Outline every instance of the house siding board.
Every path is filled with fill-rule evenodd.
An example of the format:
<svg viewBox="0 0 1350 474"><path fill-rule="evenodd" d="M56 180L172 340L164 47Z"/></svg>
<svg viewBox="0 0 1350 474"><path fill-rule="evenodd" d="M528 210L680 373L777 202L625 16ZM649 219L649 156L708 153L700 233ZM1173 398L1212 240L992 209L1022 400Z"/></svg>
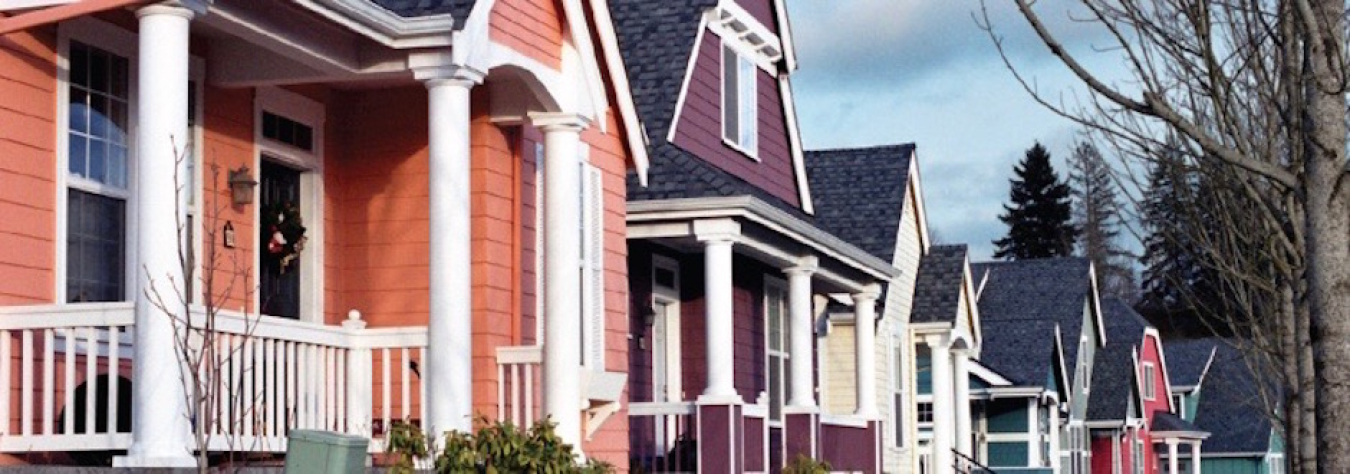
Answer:
<svg viewBox="0 0 1350 474"><path fill-rule="evenodd" d="M0 121L5 132L0 138L0 184L0 214L7 217L0 222L0 268L0 301L0 305L34 304L54 302L57 284L55 280L56 220L55 208L57 196L55 181L58 171L55 157L56 135L56 36L54 28L41 28L26 32L14 33L0 37Z"/></svg>
<svg viewBox="0 0 1350 474"><path fill-rule="evenodd" d="M205 84L203 90L203 153L202 157L204 224L229 222L234 226L236 236L259 236L255 223L256 206L238 207L211 203L229 203L233 196L225 181L227 177L225 171L212 178L209 172L214 166L217 170L230 170L245 167L256 170L254 142L254 90L250 88L225 89ZM216 301L221 307L234 308L246 307L251 301L242 277L232 265L222 263L214 273L214 287L225 293L215 295ZM244 263L256 261L257 238L236 238L236 247L232 249L224 248L221 242L208 240L208 233L203 232L203 251L214 245L222 262L238 257ZM235 285L226 284L234 279Z"/></svg>
<svg viewBox="0 0 1350 474"><path fill-rule="evenodd" d="M490 39L517 51L554 69L560 69L561 65L560 55L563 37L562 11L558 2L554 0L501 0L494 3L490 19Z"/></svg>
<svg viewBox="0 0 1350 474"><path fill-rule="evenodd" d="M1202 458L1201 464L1202 472L1209 474L1266 474L1267 470L1260 458Z"/></svg>
<svg viewBox="0 0 1350 474"><path fill-rule="evenodd" d="M677 146L720 169L737 177L794 207L800 205L791 153L788 147L784 114L777 79L757 68L758 143L758 162L723 142L721 115L721 39L708 30L704 30L691 76L688 80L684 105L680 112L673 143Z"/></svg>
<svg viewBox="0 0 1350 474"><path fill-rule="evenodd" d="M774 5L772 0L736 0L736 4L741 7L751 15L757 21L774 33L778 33L778 30Z"/></svg>

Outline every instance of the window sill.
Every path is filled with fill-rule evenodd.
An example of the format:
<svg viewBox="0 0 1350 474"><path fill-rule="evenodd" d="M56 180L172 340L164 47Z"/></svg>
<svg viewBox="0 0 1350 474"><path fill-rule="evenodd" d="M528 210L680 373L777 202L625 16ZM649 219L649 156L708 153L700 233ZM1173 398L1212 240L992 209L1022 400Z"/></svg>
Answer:
<svg viewBox="0 0 1350 474"><path fill-rule="evenodd" d="M738 152L750 159L757 162L761 161L757 155L757 154L747 149L741 145L730 139L723 137L722 140L725 145Z"/></svg>

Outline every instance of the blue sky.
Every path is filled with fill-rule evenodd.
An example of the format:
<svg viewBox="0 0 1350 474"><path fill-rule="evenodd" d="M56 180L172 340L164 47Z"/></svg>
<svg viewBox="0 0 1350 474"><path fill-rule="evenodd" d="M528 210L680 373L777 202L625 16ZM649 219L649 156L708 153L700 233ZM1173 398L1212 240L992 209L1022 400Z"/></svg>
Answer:
<svg viewBox="0 0 1350 474"><path fill-rule="evenodd" d="M971 18L980 8L979 0L788 0L799 70L791 77L802 136L807 150L916 142L930 228L939 243L970 243L973 260L987 260L992 253L992 241L1007 230L997 218L1008 195L1013 166L1036 140L1045 145L1056 159L1061 177L1068 174L1063 162L1080 129L1034 102L1005 67L990 39ZM1043 93L1070 105L1087 96L1068 70L1050 53L1006 0L989 0L989 11L1015 65ZM1088 23L1070 19L1085 17L1067 0L1039 0L1036 7L1067 47L1109 78L1125 76L1114 57L1093 47L1108 44L1102 32Z"/></svg>

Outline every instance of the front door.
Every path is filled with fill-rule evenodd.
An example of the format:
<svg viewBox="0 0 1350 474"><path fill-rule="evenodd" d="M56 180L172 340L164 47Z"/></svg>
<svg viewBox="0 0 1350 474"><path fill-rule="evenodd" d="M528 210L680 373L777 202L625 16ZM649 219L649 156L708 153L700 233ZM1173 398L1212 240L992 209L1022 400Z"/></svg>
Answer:
<svg viewBox="0 0 1350 474"><path fill-rule="evenodd" d="M682 401L680 350L680 327L678 303L657 297L654 306L652 361L653 375L653 402L666 403ZM665 417L664 426L658 426L656 430L656 443L665 453L674 448L673 444L678 434L678 417ZM660 424L663 417L657 417Z"/></svg>
<svg viewBox="0 0 1350 474"><path fill-rule="evenodd" d="M259 297L261 314L294 319L299 319L301 265L299 258L285 259L283 255L272 251L279 246L269 247L269 243L274 239L275 229L262 229L261 247L259 253L260 292ZM269 161L264 158L261 162L260 197L260 212L299 216L300 171ZM266 227L276 216L265 216L258 221Z"/></svg>

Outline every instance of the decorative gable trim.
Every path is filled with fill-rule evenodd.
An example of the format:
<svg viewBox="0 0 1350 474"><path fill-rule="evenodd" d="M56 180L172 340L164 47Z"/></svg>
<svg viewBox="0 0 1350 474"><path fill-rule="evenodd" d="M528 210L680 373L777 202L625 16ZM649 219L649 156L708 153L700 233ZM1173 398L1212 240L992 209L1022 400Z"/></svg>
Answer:
<svg viewBox="0 0 1350 474"><path fill-rule="evenodd" d="M631 87L627 74L607 0L592 0L592 13L611 82L614 87L620 118L623 122L629 150L634 162L639 182L643 186L647 186L650 161L648 153L649 140L638 117Z"/></svg>
<svg viewBox="0 0 1350 474"><path fill-rule="evenodd" d="M733 0L721 0L715 8L709 12L713 15L713 21L708 24L715 33L722 37L723 41L742 51L759 59L760 66L770 70L773 65L784 58L782 42L779 37L756 19Z"/></svg>
<svg viewBox="0 0 1350 474"><path fill-rule="evenodd" d="M926 215L926 207L923 196L919 160L917 156L917 146L916 144L911 152L908 174L910 175L908 185L911 191L911 196L914 200L916 212L916 225L919 230L920 236L920 244L925 254L931 245ZM983 286L983 279L980 286L981 290ZM978 291L975 296L978 300Z"/></svg>
<svg viewBox="0 0 1350 474"><path fill-rule="evenodd" d="M1167 367L1164 349L1159 332L1153 327L1146 327L1144 332L1143 341L1146 345L1151 338L1158 355L1158 360L1155 370L1161 371L1164 383L1162 389L1162 393L1166 395L1169 412L1177 413L1177 407L1175 406L1170 378Z"/></svg>
<svg viewBox="0 0 1350 474"><path fill-rule="evenodd" d="M784 109L785 125L789 137L789 145L798 192L801 210L807 214L814 215L814 206L809 187L809 178L806 172L803 147L801 142L800 133L790 79L787 73L779 73L778 78L781 101Z"/></svg>
<svg viewBox="0 0 1350 474"><path fill-rule="evenodd" d="M1089 261L1089 270L1088 274L1089 282L1089 301L1087 302L1089 309L1093 312L1092 319L1094 326L1095 339L1098 341L1099 347L1104 347L1107 342L1103 320L1096 274L1094 265Z"/></svg>
<svg viewBox="0 0 1350 474"><path fill-rule="evenodd" d="M982 343L982 331L977 301L974 299L975 291L969 260L969 253L964 257L962 267L963 271L961 293L959 297L966 301L966 306L970 316L970 331L974 342L976 355L978 356Z"/></svg>
<svg viewBox="0 0 1350 474"><path fill-rule="evenodd" d="M689 52L684 74L682 78L678 96L671 113L672 115L665 139L667 143L674 143L675 135L686 100L690 82L694 72L704 33L708 28L709 15L701 15L700 22L696 32L693 45Z"/></svg>
<svg viewBox="0 0 1350 474"><path fill-rule="evenodd" d="M794 72L798 67L790 21L787 12L786 1L782 0L773 0L778 25L779 35L782 46L783 54L787 73Z"/></svg>

